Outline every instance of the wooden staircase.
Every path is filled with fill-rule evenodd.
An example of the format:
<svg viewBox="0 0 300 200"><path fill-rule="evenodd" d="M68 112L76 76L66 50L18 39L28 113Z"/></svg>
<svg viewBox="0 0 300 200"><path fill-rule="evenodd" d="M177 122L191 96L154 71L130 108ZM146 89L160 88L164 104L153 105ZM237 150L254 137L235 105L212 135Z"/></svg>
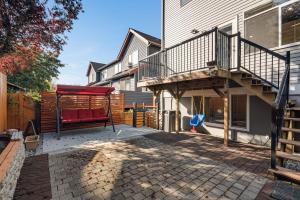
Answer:
<svg viewBox="0 0 300 200"><path fill-rule="evenodd" d="M300 154L296 152L299 151L300 145L300 107L289 107L285 109L284 122L281 134L278 139L278 144L276 152L276 156L278 165L275 169L268 170L277 178L287 180L296 183L300 184L300 171L296 171L296 170L289 166L288 162L295 164L293 165L298 165L298 169L300 169Z"/></svg>
<svg viewBox="0 0 300 200"><path fill-rule="evenodd" d="M265 83L261 80L257 78L253 75L244 71L233 71L229 72L223 71L219 71L217 76L221 77L228 78L227 77L254 94L270 105L273 105L277 95L277 91L272 88L272 87Z"/></svg>
<svg viewBox="0 0 300 200"><path fill-rule="evenodd" d="M276 178L289 181L295 183L300 184L300 171L297 171L291 167L286 163L290 162L299 166L298 169L300 169L300 107L295 107L294 105L288 104L285 109L283 126L278 137L276 153L277 165L275 169L268 169ZM237 83L253 93L259 97L267 103L273 105L278 94L277 90L266 84L252 75L246 72L242 71L234 71L229 73L230 78ZM299 153L297 155L297 149Z"/></svg>

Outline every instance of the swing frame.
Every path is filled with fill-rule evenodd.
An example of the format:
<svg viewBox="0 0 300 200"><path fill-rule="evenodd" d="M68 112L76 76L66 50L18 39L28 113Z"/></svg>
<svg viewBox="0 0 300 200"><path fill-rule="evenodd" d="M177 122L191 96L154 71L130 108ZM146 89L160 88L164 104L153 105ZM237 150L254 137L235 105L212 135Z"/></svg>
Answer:
<svg viewBox="0 0 300 200"><path fill-rule="evenodd" d="M113 126L113 130L115 133L115 129L112 115L111 100L111 93L116 89L113 87L99 87L83 86L61 85L57 85L56 96L56 128L57 138L60 139L60 131L63 125L64 124L81 123L104 122L104 127L106 127L107 122L111 122L112 128ZM108 102L108 106L106 114L101 117L97 118L84 118L84 117L71 120L68 120L68 122L64 121L63 118L62 118L64 114L62 114L61 97L64 96L102 96L107 98ZM86 113L87 110L90 115L93 110L90 108L88 109L84 109ZM67 109L71 111L79 112L79 108L75 109ZM98 115L101 114L99 112ZM97 109L100 110L102 109Z"/></svg>

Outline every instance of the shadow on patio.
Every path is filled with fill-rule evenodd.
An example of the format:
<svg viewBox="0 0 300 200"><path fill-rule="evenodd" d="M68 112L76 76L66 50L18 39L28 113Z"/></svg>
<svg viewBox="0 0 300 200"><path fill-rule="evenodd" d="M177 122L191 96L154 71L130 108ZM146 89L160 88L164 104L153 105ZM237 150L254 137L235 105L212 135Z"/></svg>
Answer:
<svg viewBox="0 0 300 200"><path fill-rule="evenodd" d="M169 145L155 141L168 142L160 138L169 137L169 135L160 133L144 136L148 138L139 138L124 142L108 143L97 149L83 149L49 156L52 190L53 198L112 199L160 199L164 198L169 199L180 198L195 199L199 198L216 199L220 197L234 198L240 196L252 196L248 199L254 199L266 181L266 179L249 172L256 172L256 170L246 170L249 169L256 169L256 165L268 163L264 156L256 153L255 148L247 145L224 149L219 141L209 136L197 136L183 135L179 136L175 139L169 141ZM237 163L244 163L240 167ZM214 146L217 144L221 146Z"/></svg>

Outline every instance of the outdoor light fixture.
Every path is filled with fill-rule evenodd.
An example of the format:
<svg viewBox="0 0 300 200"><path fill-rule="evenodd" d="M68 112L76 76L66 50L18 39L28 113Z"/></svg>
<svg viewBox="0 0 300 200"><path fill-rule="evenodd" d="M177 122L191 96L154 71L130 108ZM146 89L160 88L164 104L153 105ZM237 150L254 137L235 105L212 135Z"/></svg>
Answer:
<svg viewBox="0 0 300 200"><path fill-rule="evenodd" d="M200 30L195 29L191 30L191 32L192 34L196 34L200 32L198 31Z"/></svg>

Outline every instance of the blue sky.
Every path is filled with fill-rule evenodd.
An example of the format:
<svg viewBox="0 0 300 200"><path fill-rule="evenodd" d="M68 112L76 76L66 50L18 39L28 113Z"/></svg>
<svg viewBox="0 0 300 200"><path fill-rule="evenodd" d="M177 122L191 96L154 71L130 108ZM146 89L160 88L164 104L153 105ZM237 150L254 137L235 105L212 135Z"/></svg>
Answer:
<svg viewBox="0 0 300 200"><path fill-rule="evenodd" d="M87 82L86 72L89 61L107 63L116 58L127 32L129 27L131 27L157 37L160 37L160 0L83 0L84 13L80 14L79 20L75 21L73 30L68 35L68 40L60 57L61 61L65 64L64 68L60 70L61 74L56 82L62 84L68 84L85 85Z"/></svg>

